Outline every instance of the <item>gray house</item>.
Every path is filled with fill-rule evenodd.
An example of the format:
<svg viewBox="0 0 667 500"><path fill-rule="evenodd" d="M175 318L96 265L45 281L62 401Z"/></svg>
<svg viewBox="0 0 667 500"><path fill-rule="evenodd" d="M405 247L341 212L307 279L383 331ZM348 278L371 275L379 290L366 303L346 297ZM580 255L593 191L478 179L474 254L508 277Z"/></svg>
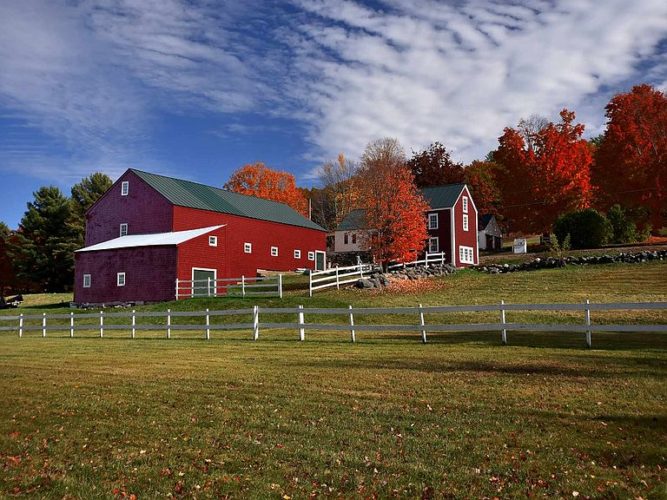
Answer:
<svg viewBox="0 0 667 500"><path fill-rule="evenodd" d="M485 214L478 217L478 245L480 250L493 251L500 251L502 248L502 232L498 224L494 215L490 214Z"/></svg>

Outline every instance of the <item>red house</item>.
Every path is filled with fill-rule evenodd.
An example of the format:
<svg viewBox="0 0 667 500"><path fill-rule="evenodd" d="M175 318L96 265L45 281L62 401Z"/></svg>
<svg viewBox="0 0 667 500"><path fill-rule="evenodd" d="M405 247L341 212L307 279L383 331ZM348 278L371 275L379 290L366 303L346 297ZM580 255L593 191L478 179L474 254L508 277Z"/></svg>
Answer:
<svg viewBox="0 0 667 500"><path fill-rule="evenodd" d="M447 262L457 267L462 267L479 264L478 241L478 212L468 188L464 183L422 188L422 193L430 208L426 213L429 238L425 249L427 253L444 253ZM335 252L360 252L366 250L362 234L368 231L365 225L363 210L354 210L340 223L334 234Z"/></svg>
<svg viewBox="0 0 667 500"><path fill-rule="evenodd" d="M75 276L74 299L76 303L104 303L142 301L151 302L175 299L175 281L201 280L255 276L258 269L284 271L300 268L323 269L325 261L326 231L287 205L196 183L130 169L124 173L86 215L86 246L75 253Z"/></svg>

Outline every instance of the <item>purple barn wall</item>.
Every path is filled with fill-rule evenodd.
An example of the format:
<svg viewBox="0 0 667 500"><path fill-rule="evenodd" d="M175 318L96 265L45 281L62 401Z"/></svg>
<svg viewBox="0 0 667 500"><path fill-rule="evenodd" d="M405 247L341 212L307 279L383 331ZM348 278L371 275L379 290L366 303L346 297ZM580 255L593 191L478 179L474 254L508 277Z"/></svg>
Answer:
<svg viewBox="0 0 667 500"><path fill-rule="evenodd" d="M75 276L74 299L75 303L104 303L144 301L148 302L170 300L174 299L177 262L177 246L157 246L98 251L94 252L80 252L75 254ZM126 284L122 287L117 286L117 272L126 272ZM91 274L91 288L83 288L83 274Z"/></svg>
<svg viewBox="0 0 667 500"><path fill-rule="evenodd" d="M119 228L121 223L128 223L128 234L142 234L168 232L172 230L172 206L170 202L147 184L133 172L127 171L87 213L85 245L88 246L119 237ZM121 196L121 181L129 181L129 191L127 196Z"/></svg>

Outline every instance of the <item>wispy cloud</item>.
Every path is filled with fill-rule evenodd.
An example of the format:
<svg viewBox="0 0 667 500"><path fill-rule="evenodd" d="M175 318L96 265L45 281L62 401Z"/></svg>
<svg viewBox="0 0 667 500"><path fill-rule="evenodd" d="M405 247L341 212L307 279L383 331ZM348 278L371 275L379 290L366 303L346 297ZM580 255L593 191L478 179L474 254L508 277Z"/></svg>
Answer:
<svg viewBox="0 0 667 500"><path fill-rule="evenodd" d="M648 77L660 85L667 77L664 66L642 74L651 63L659 43L667 37L667 3L660 0L610 0L603 2L579 0L553 2L535 1L507 4L491 1L462 3L455 6L429 0L410 1L390 0L376 10L351 1L301 0L298 5L316 16L315 21L300 27L302 52L300 63L302 71L312 76L305 88L305 100L316 114L310 139L331 156L338 150L359 151L369 139L387 135L397 137L407 146L415 149L437 139L454 148L457 157L467 160L486 154L504 127L534 113L555 117L564 105L579 112L579 118L599 132L603 119L603 108L611 89L630 81L641 82Z"/></svg>
<svg viewBox="0 0 667 500"><path fill-rule="evenodd" d="M555 117L562 106L573 108L592 133L602 130L604 105L613 91L647 80L666 88L667 3L662 0L580 0L464 1L447 3L434 0L380 0L371 6L349 0L293 0L286 2L187 0L26 0L0 3L0 103L11 138L0 139L0 168L23 168L41 177L84 174L98 166L115 173L128 165L158 165L162 159L151 140L160 115L214 115L218 120L211 133L250 138L259 125L243 122L246 115L298 120L305 130L301 157L311 162L343 152L354 158L372 138L395 136L409 149L422 147L434 140L443 141L462 160L474 159L491 150L504 127L534 113ZM269 121L261 126L267 134L281 135ZM44 144L59 143L59 155ZM19 132L26 127L36 133Z"/></svg>

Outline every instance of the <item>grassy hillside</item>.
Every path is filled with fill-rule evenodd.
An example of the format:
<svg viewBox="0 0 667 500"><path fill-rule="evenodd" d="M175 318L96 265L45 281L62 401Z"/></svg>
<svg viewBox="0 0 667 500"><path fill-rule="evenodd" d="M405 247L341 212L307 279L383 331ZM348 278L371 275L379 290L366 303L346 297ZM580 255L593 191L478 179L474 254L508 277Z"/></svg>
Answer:
<svg viewBox="0 0 667 500"><path fill-rule="evenodd" d="M125 332L109 332L104 338L40 338L35 332L21 339L7 333L0 335L0 440L0 496L28 494L44 497L91 498L175 496L287 498L322 497L524 497L528 495L665 498L667 479L667 334L597 334L592 351L584 348L580 334L510 333L510 347L499 346L498 332L432 335L425 346L413 335L363 333L356 344L349 344L346 333L308 333L306 343L296 341L296 332L262 331L259 343L250 341L248 332L215 333L211 341L187 339L185 332L175 332L169 341L145 335L131 342ZM496 275L467 272L386 292L348 290L322 293L310 300L300 291L289 292L284 300L202 299L141 307L145 310L245 307L257 303L264 305L348 306L491 303L503 298L508 302L667 300L667 262L642 265L614 265ZM70 311L41 296L41 303L24 303L23 313ZM640 320L631 313L616 313L614 320ZM647 319L667 323L665 313L655 313ZM360 321L392 322L400 318L384 317Z"/></svg>

